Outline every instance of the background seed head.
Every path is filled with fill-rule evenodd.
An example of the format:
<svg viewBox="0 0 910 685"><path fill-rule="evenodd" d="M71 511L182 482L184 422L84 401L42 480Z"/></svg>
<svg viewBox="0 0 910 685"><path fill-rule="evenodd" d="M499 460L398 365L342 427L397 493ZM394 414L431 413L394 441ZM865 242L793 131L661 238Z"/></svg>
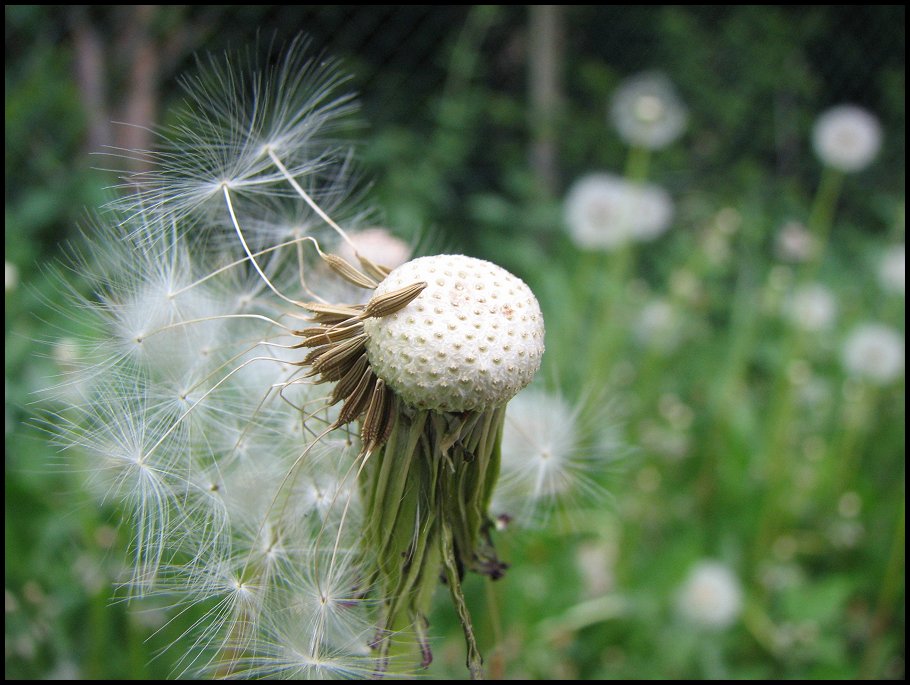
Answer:
<svg viewBox="0 0 910 685"><path fill-rule="evenodd" d="M850 375L861 378L878 385L886 385L897 380L903 375L905 353L903 336L896 330L887 325L879 323L865 323L857 326L850 332L845 341L842 352L842 362L845 369Z"/></svg>
<svg viewBox="0 0 910 685"><path fill-rule="evenodd" d="M661 72L645 72L632 77L623 82L614 94L611 104L610 113L611 118L620 135L627 143L655 150L664 148L677 139L685 130L688 117L687 109L679 98L671 81Z"/></svg>
<svg viewBox="0 0 910 685"><path fill-rule="evenodd" d="M456 412L480 409L505 403L532 380L539 367L544 348L544 323L537 299L523 281L490 262L461 255L439 255L415 259L395 269L377 288L376 297L417 282L427 282L425 290L405 308L389 316L369 319L364 323L368 356L374 371L409 405L416 408Z"/></svg>
<svg viewBox="0 0 910 685"><path fill-rule="evenodd" d="M679 592L678 607L683 617L697 627L717 630L729 627L738 619L743 607L743 594L740 582L731 568L724 564L713 560L702 560L693 567Z"/></svg>
<svg viewBox="0 0 910 685"><path fill-rule="evenodd" d="M656 239L670 227L674 212L673 201L664 189L652 184L638 184L616 175L607 173L590 173L576 180L570 188L564 203L564 214L570 237L577 246L583 249L611 251L632 241L646 242Z"/></svg>
<svg viewBox="0 0 910 685"><path fill-rule="evenodd" d="M876 117L869 112L859 107L851 105L841 105L828 110L821 115L816 122L812 134L812 141L816 154L823 163L843 172L856 172L864 169L872 163L880 150L882 139L881 127Z"/></svg>

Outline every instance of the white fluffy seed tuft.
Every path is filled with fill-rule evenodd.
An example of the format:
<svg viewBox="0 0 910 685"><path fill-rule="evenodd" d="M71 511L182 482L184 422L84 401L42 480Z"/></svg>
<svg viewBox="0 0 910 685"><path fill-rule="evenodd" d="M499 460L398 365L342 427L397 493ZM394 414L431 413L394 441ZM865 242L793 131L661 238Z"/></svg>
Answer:
<svg viewBox="0 0 910 685"><path fill-rule="evenodd" d="M376 297L418 282L428 283L422 293L404 308L389 316L372 318L364 322L368 357L374 372L388 384L405 403L415 408L454 412L471 411L503 404L531 382L539 367L544 349L544 323L537 299L523 281L491 262L460 255L438 255L414 259L394 269L375 291Z"/></svg>
<svg viewBox="0 0 910 685"><path fill-rule="evenodd" d="M823 163L840 171L848 173L861 171L871 164L877 156L882 144L882 135L881 126L876 117L869 112L859 107L851 105L840 105L832 108L823 113L815 123L812 134L812 141L816 153Z"/></svg>

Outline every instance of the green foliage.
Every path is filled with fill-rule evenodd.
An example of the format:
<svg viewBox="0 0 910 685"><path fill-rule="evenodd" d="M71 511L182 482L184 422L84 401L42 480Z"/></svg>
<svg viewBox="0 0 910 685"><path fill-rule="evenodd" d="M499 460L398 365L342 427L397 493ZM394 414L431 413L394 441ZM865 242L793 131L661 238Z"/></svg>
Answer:
<svg viewBox="0 0 910 685"><path fill-rule="evenodd" d="M501 532L496 543L513 568L490 588L473 578L464 587L491 675L512 678L902 678L904 671L904 376L881 387L851 378L841 364L842 344L855 324L876 320L904 332L904 296L882 290L876 271L887 246L904 242L904 7L578 7L565 9L564 93L553 119L559 188L548 190L527 164L532 128L525 84L526 16L513 7L446 8L434 20L404 9L382 39L368 43L370 20L333 5L308 24L292 10L245 8L239 25L227 13L211 20L226 31L213 42L250 39L248 26L314 28L314 39L348 51L374 128L367 132L361 159L385 221L403 236L491 259L527 280L540 299L548 328L544 375L572 399L599 398L626 446L614 472L599 478L614 500L555 518L548 531ZM56 286L40 267L54 258L110 182L84 155L87 121L75 81L67 27L36 6L7 6L5 260L18 268L19 285L6 293L6 675L10 678L160 678L172 674L180 647L153 658L193 620L187 615L164 627L161 606L142 614L109 600L128 546L128 531L114 532L118 514L77 497L81 476L51 465L66 461L26 419L39 379L60 370L49 346L63 335L47 305ZM651 158L648 177L671 193L677 210L669 234L630 253L625 277L609 282L616 263L575 247L564 230L562 196L574 179L593 170L623 173L629 152L606 118L609 97L626 76L651 67L667 72L690 111L686 135ZM832 329L807 335L797 333L780 308L809 269L780 261L774 242L783 223L808 220L822 171L809 143L812 123L821 110L845 100L876 112L887 142L871 169L845 178L828 246L814 276L836 297L838 314ZM745 597L739 621L724 631L695 630L677 614L676 594L690 567L703 558L721 559L738 573ZM463 643L456 615L441 606L430 619L439 636L432 676L463 677ZM656 299L669 304L683 321L679 344L663 347L636 336L639 314Z"/></svg>

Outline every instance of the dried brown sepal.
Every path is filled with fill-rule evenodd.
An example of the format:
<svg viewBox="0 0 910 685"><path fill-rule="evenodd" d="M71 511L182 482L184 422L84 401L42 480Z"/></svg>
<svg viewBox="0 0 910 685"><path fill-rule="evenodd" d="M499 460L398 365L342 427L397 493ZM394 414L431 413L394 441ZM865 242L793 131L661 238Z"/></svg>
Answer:
<svg viewBox="0 0 910 685"><path fill-rule="evenodd" d="M327 263L329 267L345 280L354 285L366 289L375 289L379 283L361 272L351 264L337 255L333 254L320 253L320 257Z"/></svg>
<svg viewBox="0 0 910 685"><path fill-rule="evenodd" d="M364 315L367 317L381 317L390 315L404 308L412 301L427 287L427 283L421 281L402 288L379 296L375 296L367 303Z"/></svg>

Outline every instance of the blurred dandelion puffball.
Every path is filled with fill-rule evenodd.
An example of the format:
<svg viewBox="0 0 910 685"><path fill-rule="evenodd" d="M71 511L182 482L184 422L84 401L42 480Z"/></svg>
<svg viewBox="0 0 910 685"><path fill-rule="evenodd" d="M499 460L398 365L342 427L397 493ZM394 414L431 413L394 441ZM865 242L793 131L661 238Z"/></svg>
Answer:
<svg viewBox="0 0 910 685"><path fill-rule="evenodd" d="M684 322L684 314L668 300L662 299L656 299L645 304L640 311L634 323L634 331L636 339L643 344L658 351L668 353L677 348L681 340Z"/></svg>
<svg viewBox="0 0 910 685"><path fill-rule="evenodd" d="M460 255L441 255L414 259L393 270L374 292L377 297L416 282L427 282L424 291L405 308L389 316L369 319L364 323L369 360L375 372L410 406L420 409L459 412L504 404L531 381L539 368L544 347L543 319L537 300L524 282L492 263Z"/></svg>
<svg viewBox="0 0 910 685"><path fill-rule="evenodd" d="M817 251L817 241L810 231L801 223L797 221L787 221L779 230L775 238L775 251L777 256L784 261L799 263L807 261L813 257Z"/></svg>
<svg viewBox="0 0 910 685"><path fill-rule="evenodd" d="M817 332L830 329L834 322L837 312L837 302L834 295L823 284L803 284L795 290L785 304L785 314L794 326L806 331Z"/></svg>
<svg viewBox="0 0 910 685"><path fill-rule="evenodd" d="M889 247L881 257L878 268L878 280L885 291L901 295L905 295L905 245L902 243Z"/></svg>
<svg viewBox="0 0 910 685"><path fill-rule="evenodd" d="M19 281L19 271L16 265L8 261L5 261L5 291L8 293L15 290Z"/></svg>
<svg viewBox="0 0 910 685"><path fill-rule="evenodd" d="M629 144L653 150L664 148L677 139L685 129L688 115L686 108L677 95L674 86L666 76L658 72L647 72L627 79L619 86L613 96L610 108L611 118L621 137Z"/></svg>
<svg viewBox="0 0 910 685"><path fill-rule="evenodd" d="M842 363L847 372L878 385L886 385L900 378L904 370L904 341L902 336L895 330L885 325L877 323L866 323L858 326L849 334L844 343L842 351Z"/></svg>
<svg viewBox="0 0 910 685"><path fill-rule="evenodd" d="M869 166L878 154L882 140L882 132L878 120L868 111L853 105L841 105L828 110L817 119L812 132L812 143L817 156L826 165L843 172L857 172Z"/></svg>
<svg viewBox="0 0 910 685"><path fill-rule="evenodd" d="M719 562L706 560L698 563L692 569L679 591L677 602L678 610L683 617L694 625L706 629L723 629L732 625L738 618L742 609L743 599L741 585L738 579L729 567Z"/></svg>
<svg viewBox="0 0 910 685"><path fill-rule="evenodd" d="M583 249L611 251L632 241L650 241L661 235L669 228L674 212L672 198L661 188L651 184L635 184L615 175L604 173L595 173L580 178L571 187L566 197L564 206L565 220L572 240Z"/></svg>

